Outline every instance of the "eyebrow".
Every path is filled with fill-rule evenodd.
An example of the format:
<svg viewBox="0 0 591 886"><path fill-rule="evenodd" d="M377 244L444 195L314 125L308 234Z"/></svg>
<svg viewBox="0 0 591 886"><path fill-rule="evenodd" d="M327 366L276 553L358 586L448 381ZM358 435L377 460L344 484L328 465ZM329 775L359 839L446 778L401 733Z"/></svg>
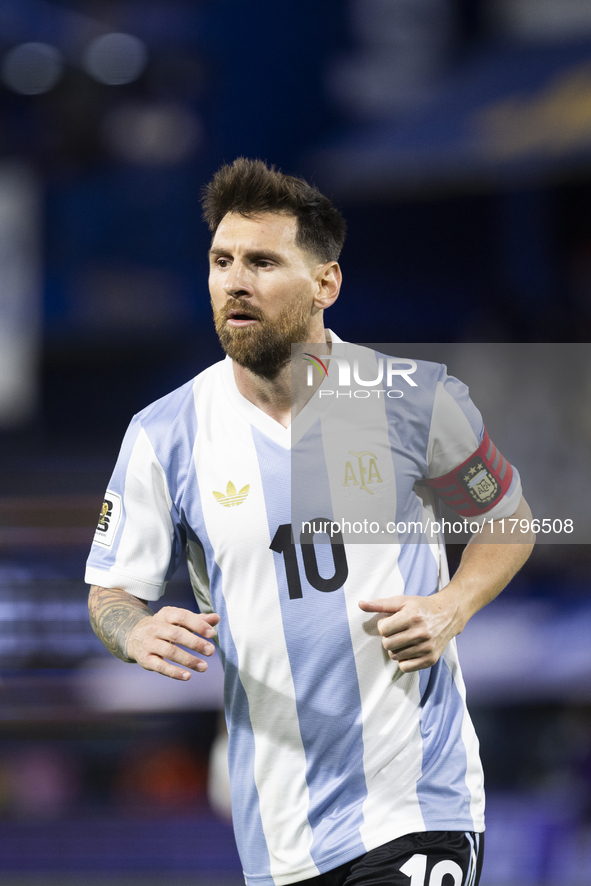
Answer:
<svg viewBox="0 0 591 886"><path fill-rule="evenodd" d="M272 250L254 250L245 252L245 257L251 261L264 260L271 260L281 264L285 263L285 257L278 253ZM233 251L220 246L221 247L212 247L209 251L209 255L213 257L217 256L230 255Z"/></svg>

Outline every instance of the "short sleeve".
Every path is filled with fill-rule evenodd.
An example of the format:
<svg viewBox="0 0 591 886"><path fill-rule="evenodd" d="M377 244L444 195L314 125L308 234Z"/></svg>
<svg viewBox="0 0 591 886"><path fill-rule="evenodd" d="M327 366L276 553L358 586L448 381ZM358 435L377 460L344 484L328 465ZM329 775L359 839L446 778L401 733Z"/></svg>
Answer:
<svg viewBox="0 0 591 886"><path fill-rule="evenodd" d="M105 496L86 569L85 580L90 584L113 588L120 588L143 599L156 600L164 593L166 582L176 568L182 547L182 530L176 518L165 474L141 421L136 417L132 422L123 441L119 457Z"/></svg>
<svg viewBox="0 0 591 886"><path fill-rule="evenodd" d="M445 504L462 517L473 519L499 519L513 514L521 498L521 484L518 472L500 452L488 435L480 413L471 400L468 387L457 379L447 374L442 366L435 393L427 452L428 476L427 482Z"/></svg>

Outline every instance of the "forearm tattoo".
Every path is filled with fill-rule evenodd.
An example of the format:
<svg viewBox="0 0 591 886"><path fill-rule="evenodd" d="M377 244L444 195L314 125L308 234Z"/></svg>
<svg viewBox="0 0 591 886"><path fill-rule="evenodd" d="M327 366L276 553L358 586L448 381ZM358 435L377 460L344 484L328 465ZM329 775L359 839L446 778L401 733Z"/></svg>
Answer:
<svg viewBox="0 0 591 886"><path fill-rule="evenodd" d="M153 612L145 602L124 591L93 586L89 595L89 601L90 623L96 635L111 653L122 660L128 662L135 661L127 655L127 644L130 633L138 622L147 616L152 616Z"/></svg>

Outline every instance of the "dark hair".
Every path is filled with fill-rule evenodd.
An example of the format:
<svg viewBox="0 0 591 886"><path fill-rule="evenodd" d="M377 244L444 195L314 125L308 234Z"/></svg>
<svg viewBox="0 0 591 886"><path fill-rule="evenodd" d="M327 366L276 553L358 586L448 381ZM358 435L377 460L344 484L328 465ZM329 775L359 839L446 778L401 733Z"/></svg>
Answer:
<svg viewBox="0 0 591 886"><path fill-rule="evenodd" d="M285 174L262 161L240 157L231 165L223 165L204 188L202 200L204 218L213 234L226 214L233 211L247 217L262 212L284 213L297 217L296 243L300 248L310 251L323 262L338 260L345 239L346 223L339 211L332 205L331 201L303 179Z"/></svg>

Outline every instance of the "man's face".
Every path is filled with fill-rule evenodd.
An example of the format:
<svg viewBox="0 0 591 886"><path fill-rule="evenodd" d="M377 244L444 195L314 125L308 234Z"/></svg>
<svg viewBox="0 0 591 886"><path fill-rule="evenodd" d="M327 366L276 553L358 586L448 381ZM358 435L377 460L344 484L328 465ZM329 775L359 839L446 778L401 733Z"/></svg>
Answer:
<svg viewBox="0 0 591 886"><path fill-rule="evenodd" d="M277 213L262 213L248 218L236 213L229 213L222 220L215 234L210 252L209 286L216 330L225 351L233 360L260 376L271 379L289 362L292 342L312 341L318 324L322 327L321 315L313 302L318 289L318 270L322 267L314 257L296 245L297 221L294 216Z"/></svg>

